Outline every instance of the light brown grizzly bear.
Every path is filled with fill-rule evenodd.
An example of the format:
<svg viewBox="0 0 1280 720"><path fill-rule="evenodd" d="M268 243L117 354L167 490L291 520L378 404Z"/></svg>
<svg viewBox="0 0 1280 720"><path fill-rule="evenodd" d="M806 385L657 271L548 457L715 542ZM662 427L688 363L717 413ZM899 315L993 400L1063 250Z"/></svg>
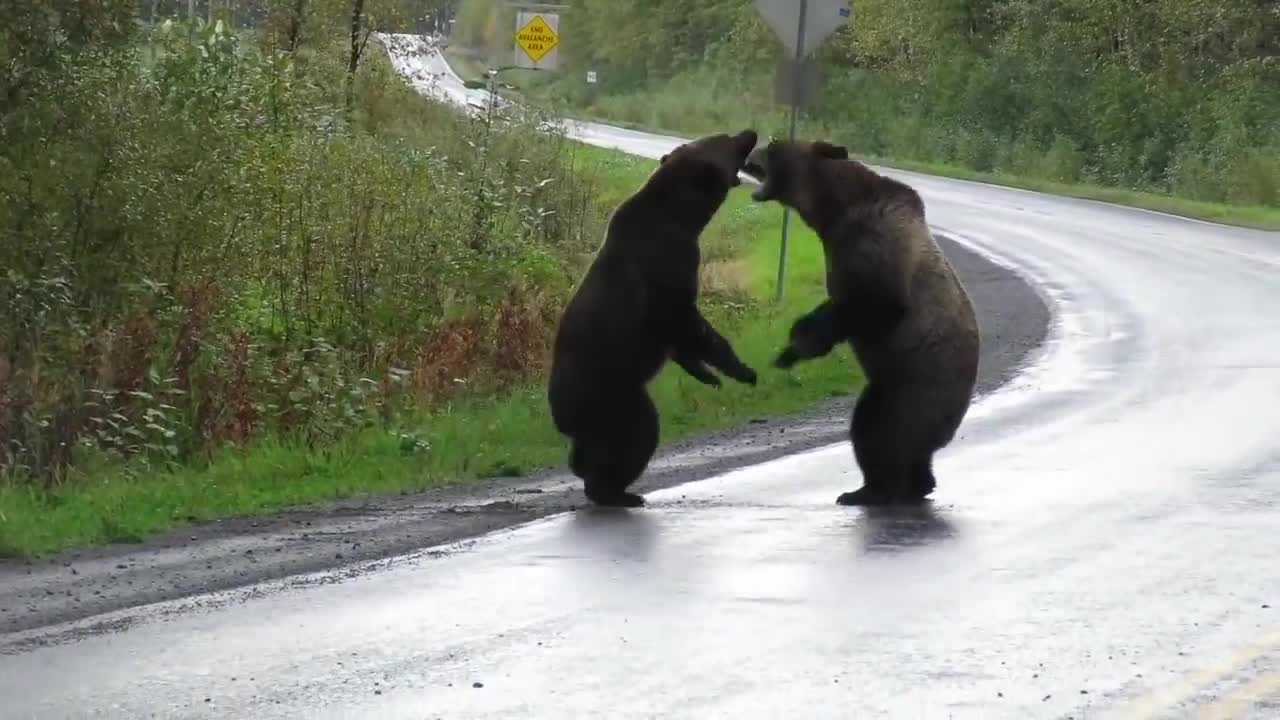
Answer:
<svg viewBox="0 0 1280 720"><path fill-rule="evenodd" d="M824 249L828 300L793 323L789 344L774 361L777 367L788 368L800 360L826 356L838 342L849 342L868 381L854 407L849 434L864 483L857 491L843 493L836 502L843 505L915 504L924 500L936 487L931 461L935 452L950 443L969 408L976 381L980 348L979 329L971 299L927 227L923 200L911 186L877 173L849 156L846 148L826 142L775 141L752 152L743 171L762 182L751 196L757 201L775 200L795 210L820 238Z"/></svg>

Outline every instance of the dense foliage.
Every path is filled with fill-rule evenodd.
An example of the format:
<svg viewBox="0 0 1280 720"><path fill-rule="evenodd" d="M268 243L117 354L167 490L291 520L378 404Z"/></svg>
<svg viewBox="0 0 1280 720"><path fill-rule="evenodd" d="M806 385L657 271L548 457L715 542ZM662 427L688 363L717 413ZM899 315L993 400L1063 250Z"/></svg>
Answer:
<svg viewBox="0 0 1280 720"><path fill-rule="evenodd" d="M389 420L406 401L425 407L447 401L461 391L520 383L541 369L555 313L575 274L568 271L597 245L605 213L587 176L575 169L571 142L526 142L537 117L513 117L490 125L414 95L390 70L383 53L369 51L348 84L351 1L257 3L261 18L149 20L159 4L122 1L20 0L0 38L0 342L0 477L53 479L101 454L180 462L221 443L249 441L267 431L318 444L351 429ZM298 33L288 13L306 4L308 14ZM369 21L362 17L353 35L366 42Z"/></svg>
<svg viewBox="0 0 1280 720"><path fill-rule="evenodd" d="M823 77L820 99L807 120L865 153L886 157L961 164L978 171L995 170L1068 182L1078 181L1165 192L1196 199L1271 206L1280 205L1280 2L1267 0L857 0L852 22L820 49ZM780 46L756 14L752 0L655 0L649 3L573 0L561 17L563 74L554 89L564 98L617 119L677 129L734 125L745 120L780 128L780 113L772 104L772 78ZM507 26L495 0L462 0L456 42L508 53ZM594 90L583 81L586 68L597 70L601 84Z"/></svg>
<svg viewBox="0 0 1280 720"><path fill-rule="evenodd" d="M88 455L186 460L211 447L274 433L320 444L353 428L388 420L406 403L432 408L462 393L525 382L540 370L555 312L580 262L597 242L607 203L564 141L526 142L536 117L518 117L490 126L410 93L390 72L370 30L436 30L456 11L455 43L509 58L512 19L492 0L11 0L0 28L0 476L55 478ZM858 0L853 22L822 47L823 86L805 132L829 134L870 155L952 163L1070 182L1084 181L1241 204L1280 205L1280 4L1272 0ZM561 19L563 71L542 89L557 98L620 120L691 131L751 124L767 132L784 126L770 89L779 46L748 0L571 0ZM599 85L584 83L587 68L598 71Z"/></svg>

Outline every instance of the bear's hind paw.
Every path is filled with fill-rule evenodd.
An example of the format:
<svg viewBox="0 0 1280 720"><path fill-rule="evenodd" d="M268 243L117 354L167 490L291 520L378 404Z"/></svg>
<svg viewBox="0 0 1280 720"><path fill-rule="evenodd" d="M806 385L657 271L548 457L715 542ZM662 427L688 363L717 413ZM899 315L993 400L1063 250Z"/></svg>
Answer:
<svg viewBox="0 0 1280 720"><path fill-rule="evenodd" d="M596 505L604 507L619 507L630 508L644 506L646 501L643 496L624 491L605 493L587 491L586 496Z"/></svg>
<svg viewBox="0 0 1280 720"><path fill-rule="evenodd" d="M843 506L887 505L891 503L891 498L887 493L877 492L865 486L855 491L843 493L837 498L836 503Z"/></svg>

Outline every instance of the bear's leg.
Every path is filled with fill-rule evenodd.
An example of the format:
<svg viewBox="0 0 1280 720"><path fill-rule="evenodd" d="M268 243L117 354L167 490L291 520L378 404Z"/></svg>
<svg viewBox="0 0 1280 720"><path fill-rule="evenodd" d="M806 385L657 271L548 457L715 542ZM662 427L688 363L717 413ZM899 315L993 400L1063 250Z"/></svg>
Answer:
<svg viewBox="0 0 1280 720"><path fill-rule="evenodd" d="M899 439L909 464L909 478L901 487L900 503L919 504L935 491L937 483L932 466L934 455L951 442L967 407L968 395L964 388L951 392L944 386L940 387L933 384L919 384L902 388L896 402L897 413L896 424Z"/></svg>
<svg viewBox="0 0 1280 720"><path fill-rule="evenodd" d="M584 491L588 498L598 505L618 507L637 507L644 504L644 497L626 490L644 471L658 445L659 429L657 412L647 394L642 389L629 398L620 398L615 405L613 427L599 435L601 441L590 450Z"/></svg>
<svg viewBox="0 0 1280 720"><path fill-rule="evenodd" d="M702 383L718 388L721 384L720 379L710 371L698 354L685 347L678 347L672 356L672 360L688 374Z"/></svg>
<svg viewBox="0 0 1280 720"><path fill-rule="evenodd" d="M569 466L574 475L585 480L590 470L590 452L587 445L578 438L573 438L569 456Z"/></svg>
<svg viewBox="0 0 1280 720"><path fill-rule="evenodd" d="M859 397L855 406L850 431L855 457L863 476L863 486L857 490L840 495L836 502L841 505L882 505L900 502L910 493L910 464L906 458L902 444L901 429L895 410L897 399L881 385L873 383L867 385Z"/></svg>
<svg viewBox="0 0 1280 720"><path fill-rule="evenodd" d="M856 400L850 427L850 437L856 461L863 476L863 486L857 490L841 494L836 501L841 505L873 505L884 504L890 500L886 491L888 474L892 472L892 466L883 450L883 441L877 429L884 424L885 397L883 389L875 383L868 383Z"/></svg>
<svg viewBox="0 0 1280 720"><path fill-rule="evenodd" d="M755 386L757 382L757 373L739 358L729 342L716 330L708 324L706 328L704 358L710 364L738 382Z"/></svg>
<svg viewBox="0 0 1280 720"><path fill-rule="evenodd" d="M609 457L617 452L613 439L617 434L599 432L587 437L575 438L570 452L569 465L572 472L584 482L584 491L588 498L597 504L610 506L623 504L603 479L609 474Z"/></svg>
<svg viewBox="0 0 1280 720"><path fill-rule="evenodd" d="M774 361L775 367L787 370L800 360L818 358L829 354L837 343L845 339L846 335L843 328L843 322L837 305L833 300L828 299L806 314L795 320L789 332L789 343Z"/></svg>
<svg viewBox="0 0 1280 720"><path fill-rule="evenodd" d="M682 356L693 358L703 361L741 383L755 385L757 381L757 374L738 357L729 341L704 318L695 306L690 310L676 341L677 348L675 359L679 363Z"/></svg>
<svg viewBox="0 0 1280 720"><path fill-rule="evenodd" d="M932 453L917 461L912 465L912 475L908 493L904 499L908 501L921 501L931 494L936 488L936 480L932 470Z"/></svg>

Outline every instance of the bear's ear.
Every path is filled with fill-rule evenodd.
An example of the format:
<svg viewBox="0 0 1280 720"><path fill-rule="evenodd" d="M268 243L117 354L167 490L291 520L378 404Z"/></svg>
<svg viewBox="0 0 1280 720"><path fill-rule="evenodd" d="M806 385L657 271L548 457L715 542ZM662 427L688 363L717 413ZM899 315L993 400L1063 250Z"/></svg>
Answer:
<svg viewBox="0 0 1280 720"><path fill-rule="evenodd" d="M670 156L670 153L666 153L668 154L663 154L659 160L659 164L662 164L666 162Z"/></svg>
<svg viewBox="0 0 1280 720"><path fill-rule="evenodd" d="M836 145L823 141L816 141L812 146L814 151L818 156L829 159L846 160L850 157L847 148L841 145Z"/></svg>

